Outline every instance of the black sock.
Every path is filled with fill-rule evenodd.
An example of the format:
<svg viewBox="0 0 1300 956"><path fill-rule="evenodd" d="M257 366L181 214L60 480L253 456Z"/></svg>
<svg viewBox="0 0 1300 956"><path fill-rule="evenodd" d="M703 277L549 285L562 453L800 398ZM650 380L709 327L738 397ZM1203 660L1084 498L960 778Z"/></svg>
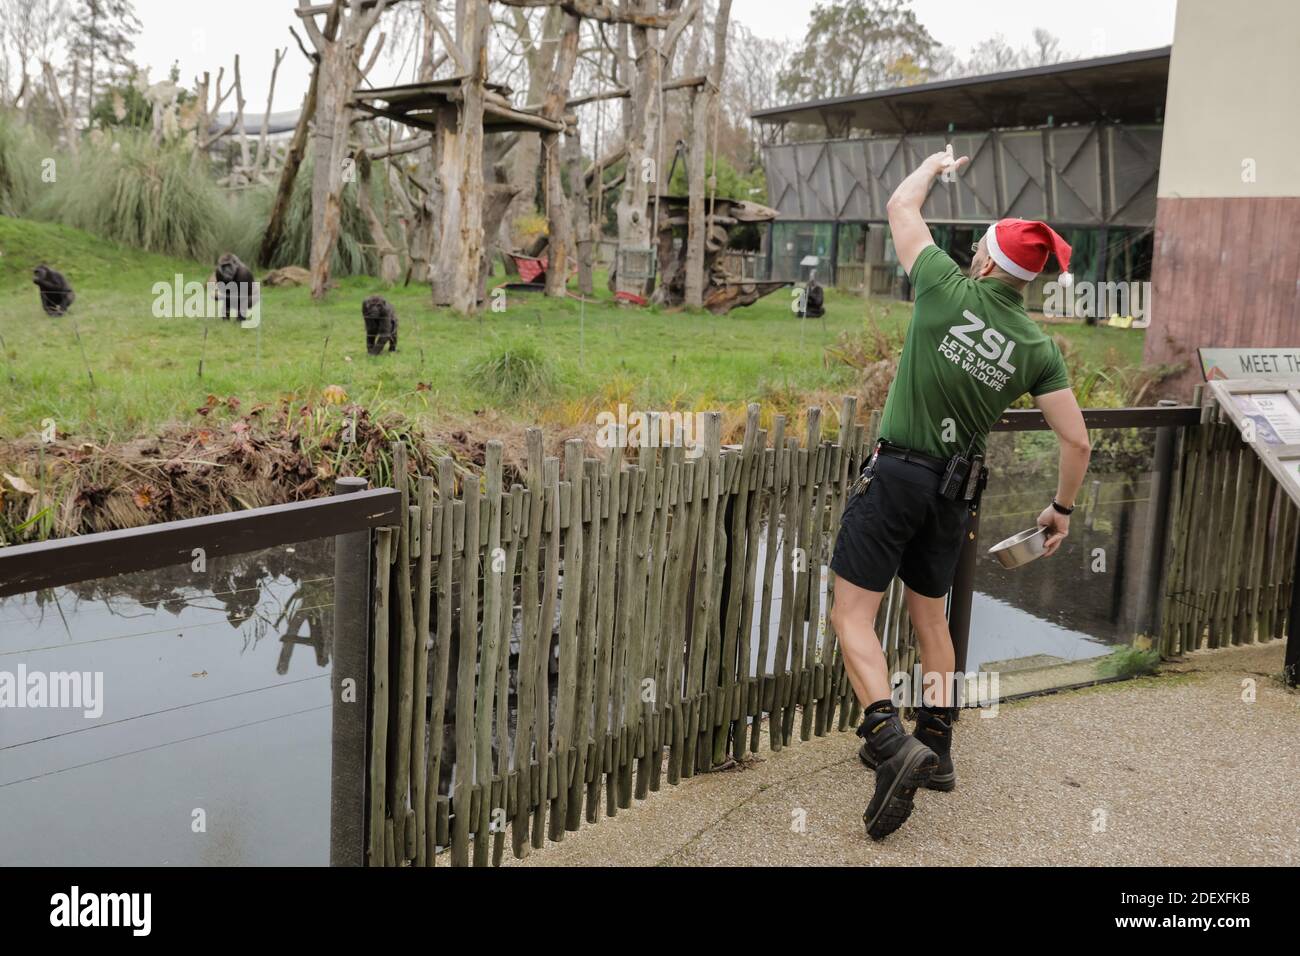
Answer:
<svg viewBox="0 0 1300 956"><path fill-rule="evenodd" d="M891 713L896 711L891 699L886 698L872 703L865 710L863 715L864 719L876 713Z"/></svg>

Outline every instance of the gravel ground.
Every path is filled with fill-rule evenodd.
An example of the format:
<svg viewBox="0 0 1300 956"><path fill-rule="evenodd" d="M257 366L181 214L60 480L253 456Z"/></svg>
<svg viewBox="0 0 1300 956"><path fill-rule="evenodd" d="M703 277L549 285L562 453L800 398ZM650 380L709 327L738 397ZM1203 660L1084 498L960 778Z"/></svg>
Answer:
<svg viewBox="0 0 1300 956"><path fill-rule="evenodd" d="M734 770L698 776L566 838L511 865L1054 865L1300 865L1300 695L1280 685L1283 645L1277 644L1197 653L1163 669L1162 676L1003 704L995 718L966 714L957 726L954 749L959 787L950 794L920 791L913 816L903 828L879 844L866 838L861 819L874 777L856 759L856 736L842 732L768 752ZM1254 680L1256 700L1243 702L1245 680Z"/></svg>

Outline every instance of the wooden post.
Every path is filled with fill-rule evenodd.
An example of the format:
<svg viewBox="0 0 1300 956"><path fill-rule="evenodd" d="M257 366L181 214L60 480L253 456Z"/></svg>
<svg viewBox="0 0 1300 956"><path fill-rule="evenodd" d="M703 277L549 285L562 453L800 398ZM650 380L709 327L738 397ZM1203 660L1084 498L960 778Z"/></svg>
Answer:
<svg viewBox="0 0 1300 956"><path fill-rule="evenodd" d="M1284 664L1284 677L1287 685L1293 687L1300 686L1300 536L1297 537L1290 604L1287 625L1287 643Z"/></svg>
<svg viewBox="0 0 1300 956"><path fill-rule="evenodd" d="M369 836L367 850L367 866L384 866L389 862L384 811L387 785L387 760L389 697L389 631L392 528L380 528L374 537L374 598L372 610L373 632L371 729L372 745L369 760Z"/></svg>
<svg viewBox="0 0 1300 956"><path fill-rule="evenodd" d="M1153 637L1159 632L1162 597L1162 582L1166 573L1164 557L1171 501L1177 429L1171 425L1156 428L1156 436L1150 498L1147 516L1144 549L1146 568L1139 586L1137 632ZM1176 402L1166 399L1157 403L1162 406L1174 406Z"/></svg>
<svg viewBox="0 0 1300 956"><path fill-rule="evenodd" d="M411 554L409 478L407 472L408 455L404 442L395 442L392 447L393 459L392 483L401 493L400 523L395 530L396 593L394 599L397 606L399 627L396 645L397 657L393 671L396 677L393 699L394 710L390 727L389 774L391 788L388 794L390 816L394 823L397 853L404 858L407 845L408 815L412 828L416 824L408 803L411 773L409 744L413 722L413 698L416 633L410 569Z"/></svg>
<svg viewBox="0 0 1300 956"><path fill-rule="evenodd" d="M363 531L335 536L334 620L331 671L332 717L330 866L363 866L366 826L366 738L368 694L370 587L370 531ZM364 491L368 485L364 478L344 477L335 481L335 494L341 495Z"/></svg>
<svg viewBox="0 0 1300 956"><path fill-rule="evenodd" d="M979 516L979 503L971 508L971 515L959 557L949 604L949 627L954 650L954 672L965 672L967 662L974 578L978 546Z"/></svg>

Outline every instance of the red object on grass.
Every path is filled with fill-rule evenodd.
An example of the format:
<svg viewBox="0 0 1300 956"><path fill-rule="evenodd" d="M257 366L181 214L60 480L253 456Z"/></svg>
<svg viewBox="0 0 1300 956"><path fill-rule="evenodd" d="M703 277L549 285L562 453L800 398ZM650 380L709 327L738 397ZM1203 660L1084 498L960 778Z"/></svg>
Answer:
<svg viewBox="0 0 1300 956"><path fill-rule="evenodd" d="M617 291L614 297L616 301L628 302L640 306L646 306L648 301L645 297L624 291Z"/></svg>
<svg viewBox="0 0 1300 956"><path fill-rule="evenodd" d="M543 281L548 263L546 257L536 259L519 256L514 256L519 271L520 279L525 282ZM539 280L539 276L543 278Z"/></svg>

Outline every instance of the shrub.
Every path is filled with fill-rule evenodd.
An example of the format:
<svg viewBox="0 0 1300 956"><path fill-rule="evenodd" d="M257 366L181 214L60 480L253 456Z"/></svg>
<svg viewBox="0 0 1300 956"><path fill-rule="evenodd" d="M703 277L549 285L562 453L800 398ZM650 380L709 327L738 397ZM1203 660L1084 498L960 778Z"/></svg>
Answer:
<svg viewBox="0 0 1300 956"><path fill-rule="evenodd" d="M1131 646L1119 647L1109 655L1103 663L1103 669L1117 677L1134 677L1156 673L1160 660L1159 651Z"/></svg>
<svg viewBox="0 0 1300 956"><path fill-rule="evenodd" d="M518 400L528 396L544 395L552 389L555 383L555 375L550 359L532 342L518 342L496 347L484 357L470 366L467 377L471 383L486 392L507 400Z"/></svg>
<svg viewBox="0 0 1300 956"><path fill-rule="evenodd" d="M881 323L889 311L883 306L868 302L864 323L858 329L845 331L840 334L835 345L826 347L825 351L828 363L841 363L861 371L882 361L896 362L901 354L906 332L900 328L888 329Z"/></svg>

